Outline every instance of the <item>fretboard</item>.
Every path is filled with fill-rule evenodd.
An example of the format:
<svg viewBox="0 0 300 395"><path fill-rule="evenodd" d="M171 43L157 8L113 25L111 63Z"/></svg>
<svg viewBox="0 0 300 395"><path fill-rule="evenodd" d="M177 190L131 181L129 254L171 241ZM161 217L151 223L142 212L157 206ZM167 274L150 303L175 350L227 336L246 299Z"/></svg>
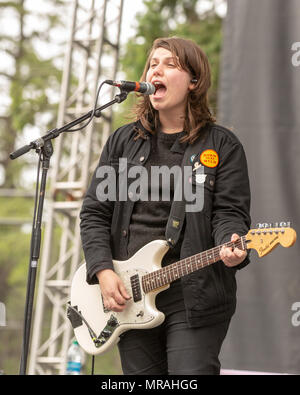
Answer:
<svg viewBox="0 0 300 395"><path fill-rule="evenodd" d="M224 246L232 248L236 247L243 250L247 250L246 240L246 236L242 236L237 242L229 242L192 256L186 258L157 270L142 276L142 284L144 292L147 293L164 286L180 278L205 267L220 260L220 252L222 247Z"/></svg>

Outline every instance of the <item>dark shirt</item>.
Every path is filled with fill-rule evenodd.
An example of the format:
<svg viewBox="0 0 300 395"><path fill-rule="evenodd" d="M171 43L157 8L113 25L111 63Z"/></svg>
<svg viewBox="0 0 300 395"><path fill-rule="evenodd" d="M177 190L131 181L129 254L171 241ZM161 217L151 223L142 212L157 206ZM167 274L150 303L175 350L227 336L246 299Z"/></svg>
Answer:
<svg viewBox="0 0 300 395"><path fill-rule="evenodd" d="M148 195L149 199L146 201L140 200L135 203L132 214L129 228L128 251L128 257L132 256L142 247L151 241L159 239L165 239L165 232L168 219L174 194L174 179L170 171L169 183L165 184L160 176L158 186L154 181L154 176L151 180L151 168L154 166L165 166L170 169L174 166L181 166L183 156L183 152L171 152L170 150L177 139L184 135L184 132L169 134L159 131L153 137L151 141L151 151L147 162L145 166L148 176ZM158 294L156 298L156 304L158 308L166 313L184 309L183 297L181 287L181 279L171 282L171 285L169 289ZM176 245L167 252L162 261L162 267L180 260L180 253L184 230L183 229L179 240ZM159 197L157 201L151 200L151 193L155 192L157 197Z"/></svg>

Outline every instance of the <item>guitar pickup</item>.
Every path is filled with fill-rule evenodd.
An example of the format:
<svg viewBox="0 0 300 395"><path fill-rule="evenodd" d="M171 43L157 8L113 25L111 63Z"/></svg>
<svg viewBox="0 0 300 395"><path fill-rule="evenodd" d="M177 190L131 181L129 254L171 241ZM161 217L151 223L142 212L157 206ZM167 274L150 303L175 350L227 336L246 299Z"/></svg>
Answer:
<svg viewBox="0 0 300 395"><path fill-rule="evenodd" d="M139 275L137 274L131 277L130 278L132 293L134 302L137 302L141 300L142 299L140 283L139 279Z"/></svg>

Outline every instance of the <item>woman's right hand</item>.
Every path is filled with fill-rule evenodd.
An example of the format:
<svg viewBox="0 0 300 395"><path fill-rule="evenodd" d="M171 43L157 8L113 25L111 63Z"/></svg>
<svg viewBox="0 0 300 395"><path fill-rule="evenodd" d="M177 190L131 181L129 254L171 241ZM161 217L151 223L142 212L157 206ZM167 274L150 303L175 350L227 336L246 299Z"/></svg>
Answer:
<svg viewBox="0 0 300 395"><path fill-rule="evenodd" d="M117 312L121 312L125 309L127 300L131 299L131 298L126 289L122 281L118 275L114 271L110 269L105 269L98 272L96 276L97 276L101 290L102 295L105 308L109 309L109 310Z"/></svg>

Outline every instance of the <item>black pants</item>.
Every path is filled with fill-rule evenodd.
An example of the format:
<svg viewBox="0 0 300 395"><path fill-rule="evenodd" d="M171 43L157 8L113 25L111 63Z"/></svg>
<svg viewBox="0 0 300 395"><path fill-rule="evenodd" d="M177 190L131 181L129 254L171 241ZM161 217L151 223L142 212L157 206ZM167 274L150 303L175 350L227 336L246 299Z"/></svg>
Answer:
<svg viewBox="0 0 300 395"><path fill-rule="evenodd" d="M142 330L131 330L123 334L118 344L119 348L123 372L124 374L133 375L191 375L220 374L220 368L219 355L223 341L226 335L229 326L230 320L211 326L196 328L188 328L186 321L185 311L179 311L166 316L165 321L159 326L155 328Z"/></svg>

